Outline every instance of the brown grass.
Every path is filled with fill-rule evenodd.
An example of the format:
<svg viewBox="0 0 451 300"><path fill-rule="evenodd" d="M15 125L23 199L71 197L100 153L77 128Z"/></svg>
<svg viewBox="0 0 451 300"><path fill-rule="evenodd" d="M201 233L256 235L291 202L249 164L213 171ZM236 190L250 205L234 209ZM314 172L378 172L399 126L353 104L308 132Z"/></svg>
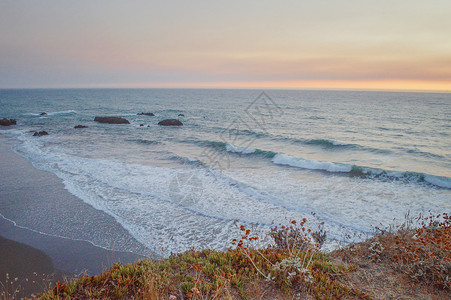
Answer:
<svg viewBox="0 0 451 300"><path fill-rule="evenodd" d="M444 214L420 219L420 228L413 228L409 226L402 226L395 231L391 228L382 230L372 238L360 243L350 245L343 249L335 251L330 254L335 263L352 264L360 267L357 271L343 278L342 282L348 285L358 286L361 290L376 299L451 299L451 287L450 283L451 275L451 220L449 214Z"/></svg>
<svg viewBox="0 0 451 300"><path fill-rule="evenodd" d="M63 283L46 293L41 295L40 299L80 298L103 299L308 299L450 299L449 275L450 243L450 218L446 214L425 220L418 229L402 228L396 231L384 230L364 242L352 244L344 248L327 254L319 251L319 242L325 233L314 233L305 228L305 220L287 225L273 228L270 234L275 241L274 245L260 250L252 246L258 237L252 235L251 231L242 226L242 236L232 242L232 247L226 251L205 250L201 251L191 250L159 261L143 260L131 265L116 264L111 270L99 276L83 277L76 281ZM422 277L417 275L419 261L425 261Z"/></svg>

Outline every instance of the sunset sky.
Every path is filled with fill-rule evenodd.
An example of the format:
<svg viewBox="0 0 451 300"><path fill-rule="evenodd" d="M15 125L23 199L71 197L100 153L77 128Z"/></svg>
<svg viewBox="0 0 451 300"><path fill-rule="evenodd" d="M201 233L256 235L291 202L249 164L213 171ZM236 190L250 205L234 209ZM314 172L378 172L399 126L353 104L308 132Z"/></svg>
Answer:
<svg viewBox="0 0 451 300"><path fill-rule="evenodd" d="M312 1L121 1L30 1L0 1L0 88L119 87L218 87L305 88L451 90L451 0L411 1L320 0Z"/></svg>

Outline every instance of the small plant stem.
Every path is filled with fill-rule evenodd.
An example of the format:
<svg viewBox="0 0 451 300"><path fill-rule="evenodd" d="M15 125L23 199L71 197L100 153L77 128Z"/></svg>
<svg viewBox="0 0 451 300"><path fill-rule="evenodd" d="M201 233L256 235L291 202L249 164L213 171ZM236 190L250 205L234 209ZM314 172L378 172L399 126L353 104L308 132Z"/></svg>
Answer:
<svg viewBox="0 0 451 300"><path fill-rule="evenodd" d="M261 271L260 270L257 266L256 266L254 262L250 256L247 252L248 251L240 250L244 252L244 253L249 259L256 270L265 278L268 277Z"/></svg>
<svg viewBox="0 0 451 300"><path fill-rule="evenodd" d="M274 264L270 261L257 249L255 249L260 255L262 257L269 263L273 266Z"/></svg>

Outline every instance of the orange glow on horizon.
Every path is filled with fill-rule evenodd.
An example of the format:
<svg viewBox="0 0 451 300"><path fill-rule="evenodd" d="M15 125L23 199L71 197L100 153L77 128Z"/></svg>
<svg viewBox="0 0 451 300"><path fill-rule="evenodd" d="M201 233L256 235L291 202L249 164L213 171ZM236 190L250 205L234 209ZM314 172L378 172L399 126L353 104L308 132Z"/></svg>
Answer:
<svg viewBox="0 0 451 300"><path fill-rule="evenodd" d="M451 81L432 81L410 80L352 81L344 81L240 81L234 82L230 81L212 82L186 82L164 83L145 83L110 85L107 87L128 88L207 88L233 88L286 89L340 89L363 90L387 90L410 91L430 91L451 92Z"/></svg>

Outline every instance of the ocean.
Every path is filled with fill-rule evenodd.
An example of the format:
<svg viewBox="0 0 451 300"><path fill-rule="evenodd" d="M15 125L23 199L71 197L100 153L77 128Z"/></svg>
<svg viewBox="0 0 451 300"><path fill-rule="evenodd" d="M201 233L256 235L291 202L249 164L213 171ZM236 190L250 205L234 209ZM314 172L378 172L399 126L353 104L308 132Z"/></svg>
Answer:
<svg viewBox="0 0 451 300"><path fill-rule="evenodd" d="M402 225L407 215L413 216L451 212L451 93L295 90L172 89L38 89L34 90L0 90L0 118L15 118L18 125L0 128L0 135L15 141L13 151L29 160L38 169L53 173L61 179L66 189L82 201L114 218L126 231L104 234L108 224L89 223L89 229L77 230L67 217L54 213L51 207L33 208L12 220L21 226L48 234L86 240L101 247L147 255L154 253L163 256L193 248L225 249L231 245L231 240L239 236L239 225L250 227L262 237L276 224L307 218L307 226L314 229L321 225L327 233L326 250L373 235L376 226ZM116 116L126 118L131 124L112 125L93 122L96 116ZM162 119L178 119L185 125L178 127L166 127L157 125ZM15 208L9 199L0 199L0 214ZM38 137L33 136L34 131L47 131L49 135ZM139 242L140 246L126 244L131 236ZM83 219L83 215L74 210L74 218ZM142 112L152 113L156 116L137 115ZM89 128L74 129L79 123Z"/></svg>

